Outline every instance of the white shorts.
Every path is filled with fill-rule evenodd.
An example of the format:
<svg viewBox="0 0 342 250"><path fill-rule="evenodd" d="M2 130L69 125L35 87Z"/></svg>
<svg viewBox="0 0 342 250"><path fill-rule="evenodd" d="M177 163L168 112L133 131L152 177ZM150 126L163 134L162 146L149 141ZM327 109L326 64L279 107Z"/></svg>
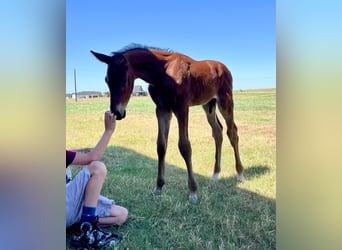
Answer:
<svg viewBox="0 0 342 250"><path fill-rule="evenodd" d="M86 186L90 178L90 173L88 167L84 167L76 176L75 178L66 184L66 227L68 227L75 223L79 222L81 218L84 197ZM100 195L96 209L96 215L100 217L106 217L110 216L112 205L115 204L114 200L109 199L101 195Z"/></svg>

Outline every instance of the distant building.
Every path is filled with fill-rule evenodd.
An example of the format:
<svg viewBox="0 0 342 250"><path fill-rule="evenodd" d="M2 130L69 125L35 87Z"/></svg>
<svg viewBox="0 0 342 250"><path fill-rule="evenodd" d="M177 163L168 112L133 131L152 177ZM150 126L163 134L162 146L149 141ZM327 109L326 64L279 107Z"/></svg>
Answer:
<svg viewBox="0 0 342 250"><path fill-rule="evenodd" d="M146 96L148 95L147 91L144 91L141 85L135 85L132 92L132 96Z"/></svg>
<svg viewBox="0 0 342 250"><path fill-rule="evenodd" d="M97 98L100 97L101 93L97 91L82 91L77 93L77 98ZM73 93L72 96L73 99L75 99L76 97L75 93Z"/></svg>

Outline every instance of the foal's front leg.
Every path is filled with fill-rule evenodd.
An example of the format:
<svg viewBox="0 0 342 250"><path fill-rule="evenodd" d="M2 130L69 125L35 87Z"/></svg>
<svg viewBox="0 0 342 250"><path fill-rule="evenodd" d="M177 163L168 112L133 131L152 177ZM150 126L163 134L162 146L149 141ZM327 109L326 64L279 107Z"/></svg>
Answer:
<svg viewBox="0 0 342 250"><path fill-rule="evenodd" d="M185 109L175 111L175 114L177 118L179 130L179 140L178 144L179 150L186 164L188 173L188 187L190 191L189 200L192 203L197 203L197 189L198 187L193 175L192 164L192 151L190 142L188 136L188 113L189 109L187 108L183 108Z"/></svg>
<svg viewBox="0 0 342 250"><path fill-rule="evenodd" d="M158 108L157 107L156 112L156 113L158 121L158 135L157 142L158 164L158 174L157 179L156 186L155 190L152 193L152 195L161 195L163 185L165 184L164 176L165 168L165 156L167 148L167 144L169 131L171 116L171 111L162 110Z"/></svg>

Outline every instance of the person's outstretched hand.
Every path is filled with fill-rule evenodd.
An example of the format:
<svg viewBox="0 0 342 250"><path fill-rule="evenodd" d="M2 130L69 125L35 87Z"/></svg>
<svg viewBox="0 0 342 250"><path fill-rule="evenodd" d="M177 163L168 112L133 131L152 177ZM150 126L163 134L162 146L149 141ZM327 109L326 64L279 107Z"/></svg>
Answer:
<svg viewBox="0 0 342 250"><path fill-rule="evenodd" d="M106 111L104 115L105 131L107 131L113 133L115 131L116 125L116 118L114 114L110 111Z"/></svg>

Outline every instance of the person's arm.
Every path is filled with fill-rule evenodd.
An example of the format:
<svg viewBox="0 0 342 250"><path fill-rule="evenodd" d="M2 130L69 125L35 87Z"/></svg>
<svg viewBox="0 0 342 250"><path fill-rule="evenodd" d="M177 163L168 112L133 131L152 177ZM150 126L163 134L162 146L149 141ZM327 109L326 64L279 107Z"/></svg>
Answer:
<svg viewBox="0 0 342 250"><path fill-rule="evenodd" d="M104 153L114 131L115 131L116 123L116 118L113 113L110 112L110 111L106 111L104 116L104 120L105 128L104 132L102 136L95 147L89 152L87 153L80 152L76 152L75 158L72 162L73 165L87 165L91 163L92 161L96 161L100 160Z"/></svg>

